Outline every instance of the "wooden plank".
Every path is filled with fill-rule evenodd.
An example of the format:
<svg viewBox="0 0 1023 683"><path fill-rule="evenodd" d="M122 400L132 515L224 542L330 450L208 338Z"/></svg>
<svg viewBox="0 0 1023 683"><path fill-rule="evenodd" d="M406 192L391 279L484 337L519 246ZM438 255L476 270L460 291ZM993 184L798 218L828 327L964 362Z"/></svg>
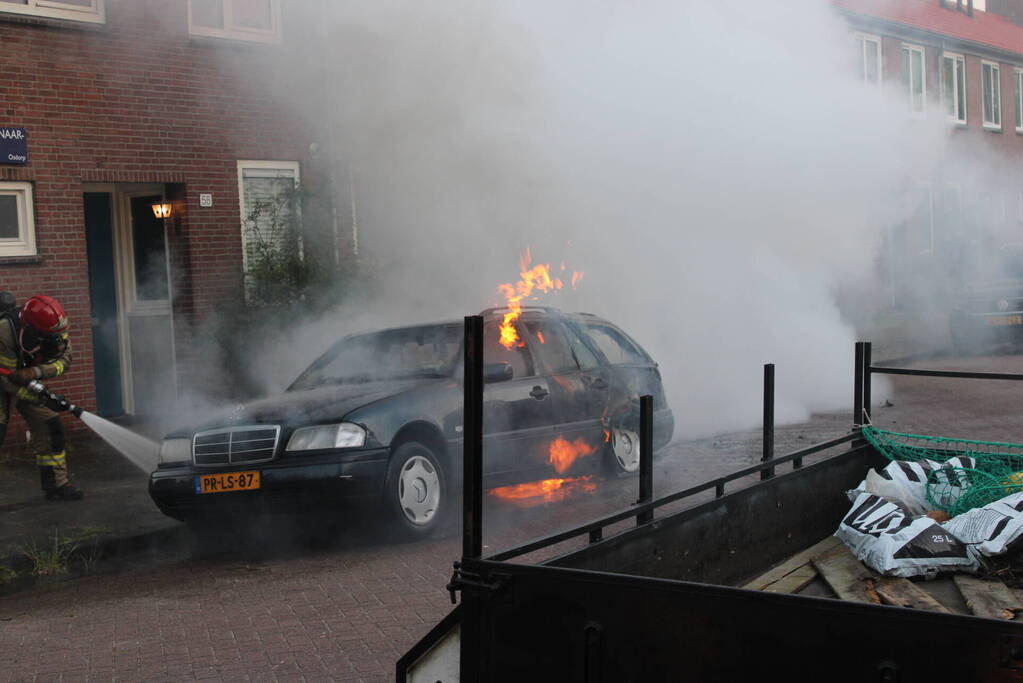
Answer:
<svg viewBox="0 0 1023 683"><path fill-rule="evenodd" d="M824 553L812 558L811 562L839 598L846 600L879 604L881 601L874 588L881 578L856 559L844 545L839 545Z"/></svg>
<svg viewBox="0 0 1023 683"><path fill-rule="evenodd" d="M812 564L808 563L801 566L763 589L765 592L782 593L797 593L813 581L819 575Z"/></svg>
<svg viewBox="0 0 1023 683"><path fill-rule="evenodd" d="M792 572L807 564L812 557L823 553L841 543L840 539L830 536L818 543L794 555L785 561L741 587L752 590L766 590L768 586L780 580Z"/></svg>
<svg viewBox="0 0 1023 683"><path fill-rule="evenodd" d="M877 582L876 591L884 603L897 606L946 613L952 613L951 611L926 592L905 578L885 577Z"/></svg>
<svg viewBox="0 0 1023 683"><path fill-rule="evenodd" d="M966 575L957 575L953 578L968 606L976 616L1005 620L1014 620L1019 613L1023 611L1023 606L1017 594L998 581L986 580Z"/></svg>

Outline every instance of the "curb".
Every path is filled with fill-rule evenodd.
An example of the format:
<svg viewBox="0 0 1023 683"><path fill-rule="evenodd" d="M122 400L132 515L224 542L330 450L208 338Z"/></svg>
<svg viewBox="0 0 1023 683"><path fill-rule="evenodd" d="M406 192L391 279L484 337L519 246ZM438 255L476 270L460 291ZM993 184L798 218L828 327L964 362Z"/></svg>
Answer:
<svg viewBox="0 0 1023 683"><path fill-rule="evenodd" d="M90 565L97 561L108 561L173 541L185 531L185 527L181 525L140 532L124 536L106 535L83 540L79 547L69 553L68 559L74 564L75 559L82 560L83 555L90 555L85 568L71 567L59 574L41 576L32 574L33 564L32 559L22 553L0 556L0 569L6 569L18 576L7 583L0 583L0 595L7 595L32 588L41 583L56 580L77 579L97 573Z"/></svg>

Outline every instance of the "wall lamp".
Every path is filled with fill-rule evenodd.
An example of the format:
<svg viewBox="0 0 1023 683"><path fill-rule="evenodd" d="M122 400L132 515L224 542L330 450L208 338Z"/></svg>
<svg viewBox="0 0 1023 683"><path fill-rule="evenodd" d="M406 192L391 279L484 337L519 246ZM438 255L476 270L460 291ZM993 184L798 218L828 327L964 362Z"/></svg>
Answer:
<svg viewBox="0 0 1023 683"><path fill-rule="evenodd" d="M155 203L151 205L153 211L156 218L161 219L170 218L172 213L172 204L167 202L162 202L158 203Z"/></svg>

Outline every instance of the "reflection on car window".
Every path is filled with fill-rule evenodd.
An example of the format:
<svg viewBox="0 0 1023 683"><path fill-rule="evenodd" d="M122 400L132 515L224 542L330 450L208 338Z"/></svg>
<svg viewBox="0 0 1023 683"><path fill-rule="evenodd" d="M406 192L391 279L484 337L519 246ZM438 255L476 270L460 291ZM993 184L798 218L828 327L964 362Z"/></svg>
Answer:
<svg viewBox="0 0 1023 683"><path fill-rule="evenodd" d="M528 377L534 374L528 354L523 346L514 346L510 349L505 348L500 342L499 322L492 322L484 325L483 343L484 351L484 363L492 363L507 362L512 366L514 378Z"/></svg>
<svg viewBox="0 0 1023 683"><path fill-rule="evenodd" d="M596 355L585 344L574 329L570 327L567 330L568 337L572 350L579 365L582 369L587 370L599 367L600 363Z"/></svg>
<svg viewBox="0 0 1023 683"><path fill-rule="evenodd" d="M527 332L535 342L533 348L538 354L549 372L554 373L579 370L579 368L572 350L560 324L552 321L530 321L525 324Z"/></svg>
<svg viewBox="0 0 1023 683"><path fill-rule="evenodd" d="M611 364L641 363L646 361L645 357L637 350L635 346L614 329L605 325L585 325L585 330Z"/></svg>
<svg viewBox="0 0 1023 683"><path fill-rule="evenodd" d="M461 329L458 325L408 328L352 337L341 341L310 366L293 384L292 389L307 389L328 384L447 375L453 370L461 344Z"/></svg>

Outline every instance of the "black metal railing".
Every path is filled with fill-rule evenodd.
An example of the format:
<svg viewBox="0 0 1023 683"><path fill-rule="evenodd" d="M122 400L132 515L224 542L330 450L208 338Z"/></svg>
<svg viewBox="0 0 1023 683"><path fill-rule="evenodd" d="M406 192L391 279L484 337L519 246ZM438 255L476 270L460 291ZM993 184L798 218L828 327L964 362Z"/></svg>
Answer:
<svg viewBox="0 0 1023 683"><path fill-rule="evenodd" d="M881 366L872 364L872 342L857 342L855 346L854 361L854 400L853 423L858 426L870 423L872 399L872 375L880 374L959 379L1000 380L1018 381L1023 379L1023 373L1003 373L952 371Z"/></svg>
<svg viewBox="0 0 1023 683"><path fill-rule="evenodd" d="M652 519L653 511L658 508L713 489L717 498L725 496L725 484L777 467L788 462L795 462L807 456L853 441L860 434L856 431L847 435L811 446L729 474L634 507L587 523L571 529L528 542L515 548L498 553L487 559L502 561L516 557L587 534L593 543L594 533L600 541L606 527L628 519L649 513Z"/></svg>

